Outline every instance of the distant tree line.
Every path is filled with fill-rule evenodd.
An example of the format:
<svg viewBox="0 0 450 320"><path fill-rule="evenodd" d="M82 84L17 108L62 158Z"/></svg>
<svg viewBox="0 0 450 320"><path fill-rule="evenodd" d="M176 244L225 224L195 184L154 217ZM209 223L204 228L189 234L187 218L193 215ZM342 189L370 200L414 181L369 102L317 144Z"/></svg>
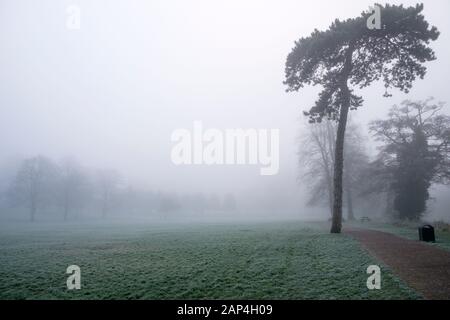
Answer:
<svg viewBox="0 0 450 320"><path fill-rule="evenodd" d="M230 193L221 197L215 194L205 195L201 193L179 195L175 193L140 189L125 183L121 175L117 170L111 169L94 170L84 167L75 158L66 158L57 163L44 156L36 156L21 160L17 167L16 172L7 179L2 176L0 195L0 208L7 212L13 209L23 212L27 212L30 221L35 221L39 215L44 215L50 212L56 213L65 221L78 217L81 212L86 216L106 219L113 211L116 216L126 216L137 215L161 219L183 217L202 217L206 213L237 211L237 205L234 195Z"/></svg>

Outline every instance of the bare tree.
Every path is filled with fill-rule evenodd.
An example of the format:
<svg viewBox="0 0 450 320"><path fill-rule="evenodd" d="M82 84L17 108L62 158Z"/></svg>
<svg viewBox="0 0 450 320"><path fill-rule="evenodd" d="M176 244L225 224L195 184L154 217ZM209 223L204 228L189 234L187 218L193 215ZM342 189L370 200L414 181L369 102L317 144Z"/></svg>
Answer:
<svg viewBox="0 0 450 320"><path fill-rule="evenodd" d="M343 182L344 190L344 194L346 197L347 219L351 221L355 219L354 212L354 198L362 196L357 192L358 182L362 178L360 178L367 169L369 165L370 161L364 145L364 138L359 127L350 121L347 128L346 132L344 152L344 168L343 173L344 177Z"/></svg>
<svg viewBox="0 0 450 320"><path fill-rule="evenodd" d="M327 120L320 123L316 123L307 128L307 133L301 138L299 154L300 165L303 170L300 179L305 179L311 187L310 192L310 198L308 202L309 205L315 205L321 202L325 194L330 210L330 214L332 214L333 204L333 177L334 155L334 146L336 127L333 122Z"/></svg>
<svg viewBox="0 0 450 320"><path fill-rule="evenodd" d="M85 175L81 166L74 158L67 158L62 160L58 168L59 178L59 187L58 194L59 202L63 208L64 218L65 222L67 220L71 210L81 207L88 196L88 185L87 176Z"/></svg>
<svg viewBox="0 0 450 320"><path fill-rule="evenodd" d="M115 170L110 169L108 170L102 170L98 171L97 178L98 186L100 195L100 199L102 208L102 218L105 218L111 208L114 194L117 192L118 187L121 180L120 174Z"/></svg>
<svg viewBox="0 0 450 320"><path fill-rule="evenodd" d="M51 201L53 193L53 189L56 173L56 167L50 160L42 156L38 156L31 158L25 159L18 170L17 174L11 185L9 192L9 195L16 204L28 207L31 221L35 221L35 216L38 209L43 205Z"/></svg>
<svg viewBox="0 0 450 320"><path fill-rule="evenodd" d="M301 139L299 155L302 172L300 179L305 179L310 187L310 198L307 205L316 205L325 200L329 207L331 216L333 211L333 171L335 163L335 144L334 144L337 128L337 123L326 119L320 123L315 123L309 126L307 132ZM354 184L360 174L367 166L369 161L363 145L363 139L359 127L350 122L346 135L345 150L344 175L344 192L346 196L348 215L349 221L354 219L353 201L354 195Z"/></svg>

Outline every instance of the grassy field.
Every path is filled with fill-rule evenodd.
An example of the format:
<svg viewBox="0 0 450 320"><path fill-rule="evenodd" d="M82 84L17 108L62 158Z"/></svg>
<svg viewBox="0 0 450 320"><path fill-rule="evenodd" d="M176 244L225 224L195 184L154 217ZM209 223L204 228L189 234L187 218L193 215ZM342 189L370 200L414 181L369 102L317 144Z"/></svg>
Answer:
<svg viewBox="0 0 450 320"><path fill-rule="evenodd" d="M93 226L76 224L60 225L38 225L29 227L0 228L0 299L248 299L415 299L420 297L382 266L382 289L369 291L366 286L368 264L380 264L369 256L355 241L344 235L330 235L325 227L318 224L295 222L280 223L155 226L149 224L131 225L110 224ZM73 264L81 266L82 290L66 290L66 267Z"/></svg>

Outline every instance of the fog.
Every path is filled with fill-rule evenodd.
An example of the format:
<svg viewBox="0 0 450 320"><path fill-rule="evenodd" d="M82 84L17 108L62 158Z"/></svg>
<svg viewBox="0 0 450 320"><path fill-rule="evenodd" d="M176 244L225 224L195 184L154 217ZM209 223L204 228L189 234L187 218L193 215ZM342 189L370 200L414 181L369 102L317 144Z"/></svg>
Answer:
<svg viewBox="0 0 450 320"><path fill-rule="evenodd" d="M296 93L286 93L284 69L287 55L299 38L310 35L314 29L325 30L335 18L344 19L354 17L373 5L373 1L360 0L344 1L321 0L311 1L214 0L166 1L80 1L26 1L0 0L0 164L3 190L6 182L14 173L14 164L21 159L43 154L56 161L72 156L89 169L116 169L122 176L122 184L133 188L182 194L234 194L239 210L232 217L285 219L290 218L328 218L326 210L306 206L307 187L301 178L298 156L299 141L309 123L302 113L315 103L320 88L307 87ZM260 175L260 165L175 165L171 159L172 133L180 129L193 130L194 121L201 121L205 129L249 129L264 130L279 129L280 139L279 172L274 175ZM369 122L386 116L389 108L405 99L422 100L432 96L441 101L450 102L447 78L450 70L449 21L450 4L448 0L425 1L424 16L442 32L439 39L431 45L436 52L437 60L427 64L428 72L423 80L417 80L409 94L394 90L391 98L383 98L384 86L380 83L358 92L364 99L364 106L351 113L352 122L359 124L364 131L367 147L371 155L375 154L377 144L366 129ZM449 219L447 198L450 190L446 187L433 187L428 218ZM75 4L80 10L80 29L67 28L67 7ZM389 1L389 3L415 5L416 1ZM447 105L444 112L450 113Z"/></svg>

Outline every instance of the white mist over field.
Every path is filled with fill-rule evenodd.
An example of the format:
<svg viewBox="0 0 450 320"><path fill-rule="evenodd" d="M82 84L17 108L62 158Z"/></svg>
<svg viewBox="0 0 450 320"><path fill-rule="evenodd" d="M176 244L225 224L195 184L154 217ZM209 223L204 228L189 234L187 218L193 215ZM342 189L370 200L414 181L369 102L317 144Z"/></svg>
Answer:
<svg viewBox="0 0 450 320"><path fill-rule="evenodd" d="M177 194L234 194L239 210L234 216L247 219L256 218L325 218L330 215L325 209L306 207L308 185L302 181L298 158L299 140L308 124L302 112L309 109L316 101L319 88L305 88L297 93L286 93L283 83L286 58L297 39L310 35L314 29L325 30L334 20L355 17L372 5L374 1L226 0L103 1L76 0L66 1L0 0L0 188L4 193L20 159L42 155L58 161L71 156L90 169L112 168L121 173L123 186ZM260 175L260 165L175 165L171 159L172 132L182 129L193 130L194 121L200 121L205 129L216 129L222 132L229 129L279 130L279 170L277 175ZM360 91L365 101L363 107L350 113L352 120L363 128L368 149L373 156L377 145L366 129L370 121L385 117L389 108L405 99L422 100L432 96L441 101L450 102L447 78L450 70L450 18L450 2L446 0L424 1L426 18L441 31L441 37L432 45L438 59L428 64L428 71L424 80L417 80L409 95L393 90L392 98L383 98L384 89L381 83ZM449 219L448 187L435 187L433 191L429 217ZM72 5L80 9L80 30L67 28L68 8ZM415 5L416 1L388 1L394 4ZM450 113L447 105L444 112Z"/></svg>

